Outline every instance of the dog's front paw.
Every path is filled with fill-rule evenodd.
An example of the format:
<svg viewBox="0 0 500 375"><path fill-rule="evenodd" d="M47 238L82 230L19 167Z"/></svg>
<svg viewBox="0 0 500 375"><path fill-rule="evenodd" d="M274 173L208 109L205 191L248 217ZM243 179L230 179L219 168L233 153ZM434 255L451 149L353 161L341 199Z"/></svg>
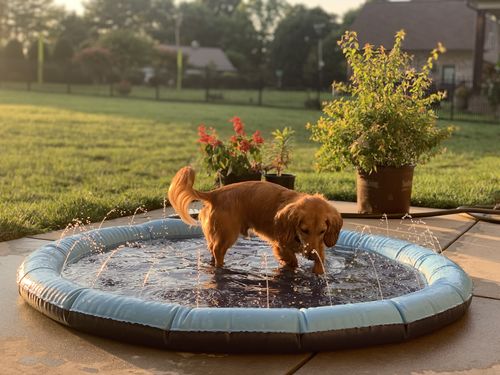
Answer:
<svg viewBox="0 0 500 375"><path fill-rule="evenodd" d="M321 275L325 273L325 271L323 265L319 262L315 262L313 268L312 267L312 271L314 274Z"/></svg>

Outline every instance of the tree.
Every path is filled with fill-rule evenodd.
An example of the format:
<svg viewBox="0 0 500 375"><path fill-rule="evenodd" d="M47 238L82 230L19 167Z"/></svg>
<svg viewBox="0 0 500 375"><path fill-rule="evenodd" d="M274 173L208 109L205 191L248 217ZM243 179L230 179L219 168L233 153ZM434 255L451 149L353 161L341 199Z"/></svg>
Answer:
<svg viewBox="0 0 500 375"><path fill-rule="evenodd" d="M77 53L74 58L75 63L81 66L82 70L93 79L94 83L104 83L110 75L112 64L112 56L109 50L101 47L90 47L82 50Z"/></svg>
<svg viewBox="0 0 500 375"><path fill-rule="evenodd" d="M55 33L55 39L60 40L65 40L71 44L73 48L77 48L81 46L85 41L90 39L91 37L90 23L88 22L87 18L80 16L75 13L70 13L64 15L60 20L57 26L57 29Z"/></svg>
<svg viewBox="0 0 500 375"><path fill-rule="evenodd" d="M73 46L69 40L64 38L61 38L56 42L52 56L52 60L58 63L66 64L73 58L74 52Z"/></svg>
<svg viewBox="0 0 500 375"><path fill-rule="evenodd" d="M112 56L114 68L121 80L130 79L132 74L139 68L143 67L149 60L152 50L152 42L148 38L135 34L131 31L127 30L115 30L103 35L99 40L99 44L110 52Z"/></svg>
<svg viewBox="0 0 500 375"><path fill-rule="evenodd" d="M245 3L245 7L253 22L259 38L263 47L266 47L267 43L271 41L276 26L285 15L288 8L286 1L282 0L249 0Z"/></svg>
<svg viewBox="0 0 500 375"><path fill-rule="evenodd" d="M27 66L23 50L22 44L16 39L11 39L7 44L3 51L2 56L0 68L0 78L8 80L22 80L26 79L27 71Z"/></svg>
<svg viewBox="0 0 500 375"><path fill-rule="evenodd" d="M359 7L354 9L349 10L344 14L341 27L343 32L349 29L358 15L362 8L362 6Z"/></svg>
<svg viewBox="0 0 500 375"><path fill-rule="evenodd" d="M3 51L3 58L8 59L19 61L24 60L25 56L24 56L22 43L21 43L16 39L11 39L7 44Z"/></svg>
<svg viewBox="0 0 500 375"><path fill-rule="evenodd" d="M7 37L8 22L7 17L7 11L8 1L6 0L0 0L0 43L2 43Z"/></svg>
<svg viewBox="0 0 500 375"><path fill-rule="evenodd" d="M177 54L176 50L162 45L158 45L153 48L152 58L153 66L155 71L155 75L150 83L156 86L162 84L166 84L170 81L174 80L176 76L177 66ZM186 61L187 58L184 56L182 61Z"/></svg>
<svg viewBox="0 0 500 375"><path fill-rule="evenodd" d="M232 62L240 72L245 73L255 68L255 52L258 46L255 29L248 12L241 6L230 15L223 12L216 14L214 9L209 8L201 2L195 2L191 3L182 3L179 8L179 13L181 13L183 18L180 33L182 45L190 45L192 41L197 41L201 46L214 47L219 47L223 49Z"/></svg>
<svg viewBox="0 0 500 375"><path fill-rule="evenodd" d="M273 42L270 47L270 54L274 69L282 71L283 76L282 81L284 86L293 87L316 86L317 82L318 62L318 40L338 30L338 26L335 22L335 16L327 13L320 8L309 9L300 5L292 8L286 16L279 24L276 29ZM325 66L324 70L330 69ZM325 47L322 51L326 51ZM325 58L325 62L329 61Z"/></svg>
<svg viewBox="0 0 500 375"><path fill-rule="evenodd" d="M265 79L267 82L271 76L268 62L269 52L269 48L274 32L276 26L286 13L288 8L287 3L283 0L249 0L245 5L245 9L253 23L256 32L255 36L257 40L257 47L252 51L254 56L255 66L253 79L258 82L259 94L258 101L260 105L262 101L262 91Z"/></svg>
<svg viewBox="0 0 500 375"><path fill-rule="evenodd" d="M337 43L341 36L339 33L338 28L330 32L323 40L323 65L321 77L320 88L324 89L331 86L334 81L344 81L346 78L346 66L344 57ZM309 50L309 54L305 63L303 72L304 84L310 87L317 87L318 83L319 66L318 61L318 49L313 47Z"/></svg>
<svg viewBox="0 0 500 375"><path fill-rule="evenodd" d="M59 38L56 43L51 57L52 62L51 67L48 71L48 77L46 77L52 81L61 82L67 82L73 78L71 75L72 71L72 64L71 64L74 54L74 50L71 43L65 38Z"/></svg>
<svg viewBox="0 0 500 375"><path fill-rule="evenodd" d="M54 27L61 14L61 8L54 7L53 0L8 0L3 6L0 23L7 38L13 38L17 39L23 44L30 40L37 38L39 34L43 34L47 35L50 29Z"/></svg>
<svg viewBox="0 0 500 375"><path fill-rule="evenodd" d="M150 8L144 12L144 32L160 43L167 43L172 41L173 43L175 22L174 17L176 13L176 9L173 0L150 0L151 4Z"/></svg>
<svg viewBox="0 0 500 375"><path fill-rule="evenodd" d="M36 63L38 59L38 53L39 44L38 40L34 40L30 45L28 49L27 57L30 62L32 62ZM44 61L46 61L50 60L50 53L49 48L47 43L43 43L43 51Z"/></svg>
<svg viewBox="0 0 500 375"><path fill-rule="evenodd" d="M154 9L152 6L152 0L89 0L85 5L85 16L99 34L104 31L123 29L133 30L137 32L144 31L147 15L152 16Z"/></svg>
<svg viewBox="0 0 500 375"><path fill-rule="evenodd" d="M201 3L206 7L210 9L217 15L221 14L232 15L238 8L242 0L201 0Z"/></svg>

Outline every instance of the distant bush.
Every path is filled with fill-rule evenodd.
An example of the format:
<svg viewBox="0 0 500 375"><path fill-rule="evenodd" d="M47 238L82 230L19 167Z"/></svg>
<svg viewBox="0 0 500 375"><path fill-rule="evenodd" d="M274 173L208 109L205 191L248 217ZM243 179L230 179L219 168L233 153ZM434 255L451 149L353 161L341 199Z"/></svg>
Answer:
<svg viewBox="0 0 500 375"><path fill-rule="evenodd" d="M28 64L25 58L22 45L18 40L13 39L8 42L6 46L3 50L1 56L0 63L0 77L2 80L17 81L22 81L27 80L28 68Z"/></svg>
<svg viewBox="0 0 500 375"><path fill-rule="evenodd" d="M128 96L130 93L132 89L132 87L129 81L125 80L123 80L118 83L116 88L119 94L123 96Z"/></svg>
<svg viewBox="0 0 500 375"><path fill-rule="evenodd" d="M90 76L95 83L105 83L110 76L112 64L112 57L110 51L101 47L90 47L82 50L75 55L73 62L79 65L86 74Z"/></svg>

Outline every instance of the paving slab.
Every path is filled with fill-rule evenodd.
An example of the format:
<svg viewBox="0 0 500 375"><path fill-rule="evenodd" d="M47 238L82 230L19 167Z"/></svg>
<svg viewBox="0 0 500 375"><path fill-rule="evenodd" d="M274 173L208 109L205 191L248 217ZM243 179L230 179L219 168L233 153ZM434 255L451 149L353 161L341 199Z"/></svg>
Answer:
<svg viewBox="0 0 500 375"><path fill-rule="evenodd" d="M468 231L477 221L466 215L457 214L442 216L419 218L412 218L410 214L415 213L432 212L438 210L431 208L415 207L411 207L409 216L401 219L367 219L357 218L344 220L344 228L361 232L389 236L409 241L432 249L438 251L445 249L464 233ZM344 202L332 201L333 205L342 213L356 213L356 203L350 202Z"/></svg>
<svg viewBox="0 0 500 375"><path fill-rule="evenodd" d="M37 248L49 242L44 240L28 238L23 238L10 241L0 242L0 257L8 255L27 255Z"/></svg>
<svg viewBox="0 0 500 375"><path fill-rule="evenodd" d="M69 225L67 229L55 231L29 236L28 238L49 240L53 241L77 233L94 229L103 228L114 226L124 226L144 223L148 221L167 217L175 213L171 206L167 206L167 207L146 212L137 211L136 215L123 217L112 219L106 219L100 222L92 223L84 225L72 226ZM199 209L202 205L196 201L191 206L192 209Z"/></svg>
<svg viewBox="0 0 500 375"><path fill-rule="evenodd" d="M458 214L431 218L415 219L410 218L385 220L379 219L350 219L345 221L345 228L348 229L369 232L375 234L389 235L398 238L403 239L438 250L448 247L453 241L472 226L476 222L467 216ZM65 230L54 231L32 236L29 238L51 240L57 240L62 237L83 231L104 227L144 223L148 221L165 217L174 213L172 206L161 209L153 210L145 213L139 212L133 218L131 216L113 219ZM356 202L349 202L333 201L332 203L341 213L356 213ZM410 213L436 211L431 208L411 207ZM190 206L194 209L200 209L201 203L195 202Z"/></svg>
<svg viewBox="0 0 500 375"><path fill-rule="evenodd" d="M114 226L125 226L135 224L140 224L151 220L163 218L173 213L173 208L169 207L166 209L159 209L144 213L142 212L138 213L134 216L129 216L106 220L101 222L91 223L84 225L78 225L74 226L69 224L66 229L55 231L29 236L29 238L36 239L50 240L53 241L67 236L94 229L103 228Z"/></svg>
<svg viewBox="0 0 500 375"><path fill-rule="evenodd" d="M153 349L125 344L80 333L52 321L30 307L18 296L15 276L17 268L28 253L51 240L61 238L62 230L29 238L0 243L0 304L2 311L0 322L0 373L13 374L65 374L69 373L144 374L221 374L226 373L253 374L257 373L272 374L294 373L297 368L299 374L333 373L376 374L500 374L500 330L495 327L500 318L500 301L475 297L469 313L458 322L430 335L402 344L328 353L292 355L220 355L181 353ZM445 253L451 257L467 255L466 249L480 247L483 262L497 261L491 249L499 243L497 227L491 228L462 215L453 215L412 221L345 219L345 228L392 236L429 246L448 248ZM491 273L483 273L479 267L471 269L476 284L482 278L485 285L496 290L498 278L492 267ZM173 212L160 209L134 216L133 222L138 223L162 217ZM342 202L333 202L341 212L356 212L356 203ZM103 226L126 225L132 222L132 217L104 221ZM86 229L96 228L100 223L89 225ZM427 209L412 209L413 212ZM494 236L490 238L492 228Z"/></svg>
<svg viewBox="0 0 500 375"><path fill-rule="evenodd" d="M498 325L500 318L500 301L482 298L474 297L469 312L461 319L455 323L433 333L405 343L366 348L362 349L320 353L316 355L295 373L299 375L314 374L375 374L379 375L390 374L408 375L451 374L500 374L500 329Z"/></svg>
<svg viewBox="0 0 500 375"><path fill-rule="evenodd" d="M26 254L47 242L43 240L24 239L0 243L0 289L0 303L2 315L0 319L0 374L90 374L95 373L118 374L212 374L234 373L241 374L283 374L291 371L310 358L311 354L287 355L220 355L173 352L125 344L84 334L68 328L51 320L32 308L18 296L16 281L16 271ZM13 256L12 251L21 253Z"/></svg>
<svg viewBox="0 0 500 375"><path fill-rule="evenodd" d="M466 233L462 236L445 251L445 255L457 263L473 278L474 284L474 294L491 298L500 299L500 225L486 222L479 222Z"/></svg>

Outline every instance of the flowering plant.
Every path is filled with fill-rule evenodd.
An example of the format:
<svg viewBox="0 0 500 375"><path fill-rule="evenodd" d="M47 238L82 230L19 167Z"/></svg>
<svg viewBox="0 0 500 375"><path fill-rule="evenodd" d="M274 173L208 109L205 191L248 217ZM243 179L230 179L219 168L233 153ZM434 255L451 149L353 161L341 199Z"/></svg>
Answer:
<svg viewBox="0 0 500 375"><path fill-rule="evenodd" d="M199 125L198 130L199 137L198 141L201 146L201 151L203 155L203 160L208 169L216 173L219 178L227 176L231 174L240 176L250 173L260 173L262 170L262 159L261 150L264 140L258 130L249 137L244 130L244 125L240 118L236 116L230 119L235 134L230 137L228 141L224 142L218 138L216 131L213 127L208 128L203 124Z"/></svg>
<svg viewBox="0 0 500 375"><path fill-rule="evenodd" d="M434 104L440 102L445 96L444 92L430 92L432 82L431 75L433 64L445 50L441 43L431 53L426 62L419 71L412 66L412 56L402 50L402 43L406 33L402 30L396 34L394 46L387 52L383 46L377 49L368 44L360 49L356 33L347 31L338 43L343 52L352 71L349 84L334 83L335 91L347 94L334 99L323 108L324 115L314 124L308 124L308 128L312 131L312 140L322 144L316 155L319 170L337 170L353 164L357 169L370 173L380 166L402 167L424 162L439 151L441 142L450 136L453 128L441 128L436 125L437 116L433 108Z"/></svg>

